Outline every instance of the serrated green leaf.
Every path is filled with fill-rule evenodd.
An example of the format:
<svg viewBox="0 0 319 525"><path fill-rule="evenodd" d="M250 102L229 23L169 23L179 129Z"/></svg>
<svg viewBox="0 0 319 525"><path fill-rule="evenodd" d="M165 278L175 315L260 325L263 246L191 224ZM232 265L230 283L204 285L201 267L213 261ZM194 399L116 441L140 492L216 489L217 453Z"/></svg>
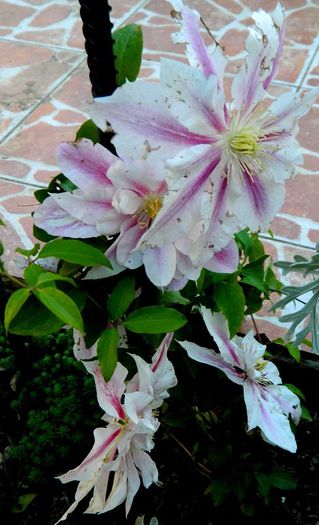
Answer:
<svg viewBox="0 0 319 525"><path fill-rule="evenodd" d="M100 140L99 130L95 123L90 119L83 123L79 129L76 134L76 140L81 140L79 139L85 138L90 139L94 144L99 142Z"/></svg>
<svg viewBox="0 0 319 525"><path fill-rule="evenodd" d="M244 317L245 303L245 298L244 293L236 278L232 278L226 283L228 284L222 283L214 285L214 293L213 298L217 306L223 313L227 320L229 329L230 337L231 338L236 334L240 327Z"/></svg>
<svg viewBox="0 0 319 525"><path fill-rule="evenodd" d="M125 275L116 285L107 301L107 309L110 315L112 320L116 321L120 319L126 311L134 299L135 297L135 278L131 275Z"/></svg>
<svg viewBox="0 0 319 525"><path fill-rule="evenodd" d="M66 324L68 324L74 328L78 329L83 334L84 331L83 322L80 311L74 301L66 294L59 289L46 287L48 288L41 288L34 292L35 295L43 305L47 307L53 314Z"/></svg>
<svg viewBox="0 0 319 525"><path fill-rule="evenodd" d="M172 308L161 306L151 306L147 307L141 308L129 314L123 324L129 330L136 333L156 334L172 332L180 328L185 325L187 321L186 317L176 310Z"/></svg>
<svg viewBox="0 0 319 525"><path fill-rule="evenodd" d="M274 469L273 469L271 473L267 475L270 485L280 489L287 490L292 490L296 488L297 487L297 483L293 476L290 472L278 468Z"/></svg>
<svg viewBox="0 0 319 525"><path fill-rule="evenodd" d="M38 255L39 258L56 257L71 263L80 264L83 266L91 266L100 265L112 268L111 264L105 255L98 249L84 242L77 240L71 240L57 239L52 241L42 248Z"/></svg>
<svg viewBox="0 0 319 525"><path fill-rule="evenodd" d="M117 362L117 352L119 341L119 337L118 330L115 328L105 329L98 341L97 346L97 355L100 365L101 370L105 381L108 382L112 376L116 366Z"/></svg>
<svg viewBox="0 0 319 525"><path fill-rule="evenodd" d="M5 308L4 320L4 324L6 332L8 332L11 323L21 309L24 304L27 300L30 294L30 290L26 288L22 288L13 292L8 301Z"/></svg>
<svg viewBox="0 0 319 525"><path fill-rule="evenodd" d="M143 35L141 27L135 24L130 24L113 32L113 38L114 40L113 49L115 57L116 81L118 86L124 84L127 79L132 82L136 80L140 69L142 57L143 45Z"/></svg>

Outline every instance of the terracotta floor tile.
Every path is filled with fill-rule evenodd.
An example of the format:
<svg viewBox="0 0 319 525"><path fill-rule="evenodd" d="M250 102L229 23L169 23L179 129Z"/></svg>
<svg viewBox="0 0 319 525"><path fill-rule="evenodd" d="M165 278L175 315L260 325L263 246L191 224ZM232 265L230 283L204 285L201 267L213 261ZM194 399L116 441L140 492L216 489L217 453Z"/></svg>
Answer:
<svg viewBox="0 0 319 525"><path fill-rule="evenodd" d="M30 24L30 27L41 27L41 28L54 25L59 22L63 21L71 14L72 10L72 3L62 5L56 2L50 2L50 4L48 5L35 16Z"/></svg>
<svg viewBox="0 0 319 525"><path fill-rule="evenodd" d="M14 5L5 1L0 1L0 8L1 18L0 25L2 26L15 27L35 13L34 8L25 6L18 5Z"/></svg>
<svg viewBox="0 0 319 525"><path fill-rule="evenodd" d="M1 73L2 81L0 87L0 99L2 103L2 117L8 119L8 124L7 129L2 131L2 136L24 116L23 112L26 112L36 105L46 94L50 90L74 67L75 60L80 60L79 56L74 57L73 53L40 47L28 46L20 43L6 42L2 41L0 44L0 60L2 64Z"/></svg>

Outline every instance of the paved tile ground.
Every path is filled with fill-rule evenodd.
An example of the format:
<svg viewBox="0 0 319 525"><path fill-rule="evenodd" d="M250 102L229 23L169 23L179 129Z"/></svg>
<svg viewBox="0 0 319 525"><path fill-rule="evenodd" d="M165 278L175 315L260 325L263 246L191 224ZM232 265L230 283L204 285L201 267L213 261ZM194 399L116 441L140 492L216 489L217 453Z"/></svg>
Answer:
<svg viewBox="0 0 319 525"><path fill-rule="evenodd" d="M14 249L17 245L29 247L32 243L32 222L30 214L36 205L33 195L35 189L44 185L57 173L54 155L56 145L65 140L72 140L79 125L86 117L86 109L91 96L77 0L0 0L0 181L0 214L8 228L1 228L1 237L5 245L8 263L13 272ZM285 204L271 226L277 240L268 244L275 259L291 259L295 253L309 253L319 239L319 154L318 125L319 99L310 113L300 121L300 138L304 155L304 165L298 169L296 177L287 183L287 198ZM272 92L275 95L286 90L312 88L319 85L319 0L283 0L287 13L287 34L279 73ZM170 35L174 27L169 14L170 7L165 0L113 0L112 17L116 28L128 22L137 22L143 26L145 47L142 75L155 80L158 75L158 61L161 56L183 58L183 48L172 44ZM270 11L278 0L189 0L189 5L197 8L231 58L228 77L236 71L242 58L247 27L250 22L250 9L264 8Z"/></svg>

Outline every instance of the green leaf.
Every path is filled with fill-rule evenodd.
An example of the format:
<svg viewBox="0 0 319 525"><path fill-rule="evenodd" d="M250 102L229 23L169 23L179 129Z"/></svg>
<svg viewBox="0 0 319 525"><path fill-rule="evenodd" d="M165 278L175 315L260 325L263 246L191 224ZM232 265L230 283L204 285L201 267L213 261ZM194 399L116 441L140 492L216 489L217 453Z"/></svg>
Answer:
<svg viewBox="0 0 319 525"><path fill-rule="evenodd" d="M38 227L34 224L33 225L33 236L37 239L42 242L48 242L54 239L56 237L49 234L44 230Z"/></svg>
<svg viewBox="0 0 319 525"><path fill-rule="evenodd" d="M38 301L34 296L30 296L26 302L13 320L10 325L10 333L18 335L22 335L35 337L39 337L51 334L62 328L65 323L60 320ZM33 322L30 322L31 318Z"/></svg>
<svg viewBox="0 0 319 525"><path fill-rule="evenodd" d="M297 487L297 483L290 472L277 468L276 468L269 474L268 475L268 480L271 486L273 486L280 489L287 490L291 490L296 488Z"/></svg>
<svg viewBox="0 0 319 525"><path fill-rule="evenodd" d="M82 333L84 332L83 322L80 311L74 301L65 293L55 288L42 288L34 292L34 293L41 303L47 307L52 313L66 324L68 324L77 329Z"/></svg>
<svg viewBox="0 0 319 525"><path fill-rule="evenodd" d="M40 248L40 244L38 243L36 243L33 248L29 250L23 249L18 247L15 251L20 254L26 257L28 257L35 256L38 252Z"/></svg>
<svg viewBox="0 0 319 525"><path fill-rule="evenodd" d="M231 338L236 334L240 327L244 317L245 303L245 296L243 291L235 277L230 279L225 283L216 284L214 288L214 294L213 298L218 308L222 311L226 318L228 323L230 338Z"/></svg>
<svg viewBox="0 0 319 525"><path fill-rule="evenodd" d="M245 255L249 255L253 245L251 237L246 229L235 234L235 239L240 248L244 251Z"/></svg>
<svg viewBox="0 0 319 525"><path fill-rule="evenodd" d="M285 384L285 386L299 397L300 399L305 400L305 396L301 390L294 385L290 384Z"/></svg>
<svg viewBox="0 0 319 525"><path fill-rule="evenodd" d="M47 273L47 270L40 266L41 265L34 264L30 264L32 265L27 266L24 271L24 278L26 282L30 287L34 287L36 284L40 275L43 273Z"/></svg>
<svg viewBox="0 0 319 525"><path fill-rule="evenodd" d="M0 256L3 255L4 249L2 242L0 240Z"/></svg>
<svg viewBox="0 0 319 525"><path fill-rule="evenodd" d="M103 376L105 381L108 382L112 376L116 366L117 362L117 351L119 340L119 336L117 328L111 328L104 331L98 341L97 346L97 355L100 365Z"/></svg>
<svg viewBox="0 0 319 525"><path fill-rule="evenodd" d="M11 323L27 300L30 294L30 289L22 288L12 293L6 305L4 317L4 324L6 332L8 332Z"/></svg>
<svg viewBox="0 0 319 525"><path fill-rule="evenodd" d="M124 84L127 78L131 82L137 79L141 64L143 45L143 36L141 27L135 24L130 24L117 30L112 35L114 40L113 49L115 57L116 81L118 86Z"/></svg>
<svg viewBox="0 0 319 525"><path fill-rule="evenodd" d="M243 284L242 286L243 292L244 290L245 300L246 306L245 315L249 315L253 314L257 312L262 308L263 304L263 299L262 299L260 290L259 290L252 286Z"/></svg>
<svg viewBox="0 0 319 525"><path fill-rule="evenodd" d="M135 278L131 275L125 275L116 285L107 301L107 309L110 315L112 320L116 321L120 319L126 311L134 299L135 297Z"/></svg>
<svg viewBox="0 0 319 525"><path fill-rule="evenodd" d="M280 292L283 286L283 285L277 278L274 272L270 266L266 269L265 276L264 278L266 283L271 290L275 290L278 292Z"/></svg>
<svg viewBox="0 0 319 525"><path fill-rule="evenodd" d="M301 354L300 349L293 344L293 343L290 342L286 344L286 347L290 355L299 363L300 363L301 358Z"/></svg>
<svg viewBox="0 0 319 525"><path fill-rule="evenodd" d="M251 249L249 253L249 257L250 261L253 261L258 260L264 256L265 255L265 251L263 243L259 240L257 232L251 235L252 243L252 245Z"/></svg>
<svg viewBox="0 0 319 525"><path fill-rule="evenodd" d="M27 493L29 494L24 494L19 496L17 499L16 504L11 508L12 513L20 513L24 512L37 495L36 493Z"/></svg>
<svg viewBox="0 0 319 525"><path fill-rule="evenodd" d="M75 286L75 283L73 279L57 274L50 272L46 272L41 274L38 278L36 285L37 287L50 284L52 287L52 283L56 281L61 281L66 282L72 285L73 286Z"/></svg>
<svg viewBox="0 0 319 525"><path fill-rule="evenodd" d="M301 419L303 419L309 422L312 422L313 420L312 416L311 416L310 412L305 406L301 405Z"/></svg>
<svg viewBox="0 0 319 525"><path fill-rule="evenodd" d="M83 123L79 129L76 134L76 140L78 140L84 138L90 139L94 144L99 142L100 138L99 133L99 129L91 119Z"/></svg>
<svg viewBox="0 0 319 525"><path fill-rule="evenodd" d="M228 479L215 479L212 483L210 487L210 489L213 505L216 506L220 505L231 491L231 485Z"/></svg>
<svg viewBox="0 0 319 525"><path fill-rule="evenodd" d="M49 192L45 189L39 189L34 192L34 195L37 201L41 204L43 203L45 199L49 197Z"/></svg>
<svg viewBox="0 0 319 525"><path fill-rule="evenodd" d="M129 314L123 324L129 330L136 333L156 334L172 332L184 326L187 322L186 317L176 310L172 308L161 306L152 306L141 308Z"/></svg>
<svg viewBox="0 0 319 525"><path fill-rule="evenodd" d="M163 292L162 292L159 299L162 304L174 304L187 305L191 302L190 301L189 299L182 296L180 292L176 291L165 291Z"/></svg>
<svg viewBox="0 0 319 525"><path fill-rule="evenodd" d="M100 265L112 268L111 264L102 252L96 248L87 244L87 243L77 240L71 240L57 239L52 241L42 248L38 255L39 258L56 257L71 263L80 264L83 266L91 266Z"/></svg>
<svg viewBox="0 0 319 525"><path fill-rule="evenodd" d="M263 498L267 500L271 486L269 481L268 476L262 473L257 472L256 471L255 476L257 483L257 488L259 493Z"/></svg>
<svg viewBox="0 0 319 525"><path fill-rule="evenodd" d="M0 226L6 226L6 225L2 219L0 219Z"/></svg>

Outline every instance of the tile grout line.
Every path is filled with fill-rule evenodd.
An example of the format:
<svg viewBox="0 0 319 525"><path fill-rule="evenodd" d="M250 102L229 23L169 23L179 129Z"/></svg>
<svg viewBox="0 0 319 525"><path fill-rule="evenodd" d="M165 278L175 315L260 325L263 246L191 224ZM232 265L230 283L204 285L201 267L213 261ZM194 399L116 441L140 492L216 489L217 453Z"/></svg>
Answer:
<svg viewBox="0 0 319 525"><path fill-rule="evenodd" d="M23 40L19 40L11 38L4 37L0 37L0 42L4 42L29 46L55 50L56 51L60 51L73 53L73 52L77 54L84 53L85 53L85 49L71 48L66 47L52 44L47 44L39 42L35 42Z"/></svg>
<svg viewBox="0 0 319 525"><path fill-rule="evenodd" d="M2 179L3 180L10 183L22 185L40 189L45 189L47 186L39 184L33 183L12 177L0 175L0 183Z"/></svg>
<svg viewBox="0 0 319 525"><path fill-rule="evenodd" d="M0 145L4 143L19 126L45 101L47 97L51 96L58 88L62 86L64 82L66 82L71 75L79 68L86 59L86 55L69 71L35 104L13 127L4 135L0 141Z"/></svg>

